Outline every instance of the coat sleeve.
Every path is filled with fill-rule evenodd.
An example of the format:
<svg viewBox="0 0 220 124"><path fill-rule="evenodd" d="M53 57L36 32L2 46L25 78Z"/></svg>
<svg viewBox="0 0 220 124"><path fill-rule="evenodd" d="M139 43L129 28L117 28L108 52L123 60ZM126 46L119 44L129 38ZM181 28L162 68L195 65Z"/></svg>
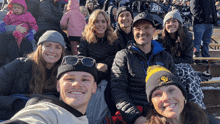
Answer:
<svg viewBox="0 0 220 124"><path fill-rule="evenodd" d="M28 22L31 30L32 29L34 29L37 33L38 29L38 26L36 20L29 11L27 15L28 19Z"/></svg>
<svg viewBox="0 0 220 124"><path fill-rule="evenodd" d="M174 63L187 63L191 64L193 61L193 49L194 45L192 37L192 33L188 32L186 36L186 39L184 40L185 42L183 44L184 48L182 52L181 50L181 56L179 57L173 57Z"/></svg>
<svg viewBox="0 0 220 124"><path fill-rule="evenodd" d="M66 12L67 13L64 13L60 22L61 27L64 31L65 30L67 29L67 25L70 17L70 13ZM74 21L73 19L72 21Z"/></svg>
<svg viewBox="0 0 220 124"><path fill-rule="evenodd" d="M84 56L88 56L88 48L87 48L89 43L85 40L81 39L79 46L78 53L80 55Z"/></svg>
<svg viewBox="0 0 220 124"><path fill-rule="evenodd" d="M190 10L193 16L199 20L202 20L201 15L201 10L202 8L199 2L201 0L191 0L190 3Z"/></svg>
<svg viewBox="0 0 220 124"><path fill-rule="evenodd" d="M15 82L14 77L15 79L16 71L17 70L19 66L19 62L17 59L8 64L4 66L0 69L0 94L3 95L10 95L10 88L12 88Z"/></svg>
<svg viewBox="0 0 220 124"><path fill-rule="evenodd" d="M51 110L50 107L44 106L46 107L42 106L39 106L35 105L33 106L29 106L23 109L17 113L9 120L5 122L2 123L5 124L13 124L17 123L22 124L49 124L49 123L53 124L57 124L57 116L54 111Z"/></svg>
<svg viewBox="0 0 220 124"><path fill-rule="evenodd" d="M169 52L163 51L164 54L163 53L162 58L164 55L165 60L164 59L165 63L164 61L165 65L165 67L169 70L174 74L177 75L177 69L175 64L173 60L173 56L172 58L171 54L167 53Z"/></svg>
<svg viewBox="0 0 220 124"><path fill-rule="evenodd" d="M140 116L141 116L141 113L133 103L129 96L127 92L128 82L128 68L127 66L128 60L127 60L125 51L122 50L117 53L113 63L112 70L110 86L111 90L111 96L113 101L116 106L116 107L120 112L124 120L128 123L134 123L135 120Z"/></svg>
<svg viewBox="0 0 220 124"><path fill-rule="evenodd" d="M53 23L54 22L60 22L61 17L57 16L59 15L56 16L53 14L52 9L50 6L50 4L48 1L44 1L40 3L39 11L40 10L41 11L41 15L39 15L44 17L46 21Z"/></svg>

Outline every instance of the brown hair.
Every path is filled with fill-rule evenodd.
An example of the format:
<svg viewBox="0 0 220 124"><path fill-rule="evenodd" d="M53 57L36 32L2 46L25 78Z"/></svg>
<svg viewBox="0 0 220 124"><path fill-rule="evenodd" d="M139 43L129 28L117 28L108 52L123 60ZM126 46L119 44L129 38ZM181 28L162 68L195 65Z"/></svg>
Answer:
<svg viewBox="0 0 220 124"><path fill-rule="evenodd" d="M32 66L32 76L29 84L30 94L43 94L49 91L53 91L56 90L56 76L58 67L60 64L64 55L65 55L64 48L62 48L62 52L61 57L54 65L51 70L52 70L51 76L47 79L46 67L46 63L42 56L42 44L40 44L35 51L29 54L28 57L29 58L31 59L33 63Z"/></svg>
<svg viewBox="0 0 220 124"><path fill-rule="evenodd" d="M200 107L200 106L195 103L188 101L185 105L183 110L181 114L181 124L208 124L209 122L209 120L205 112ZM166 120L166 118L157 113L155 109L152 109L148 111L148 114L146 118L147 118L148 122L145 124L169 124Z"/></svg>
<svg viewBox="0 0 220 124"><path fill-rule="evenodd" d="M98 14L102 14L105 18L107 23L107 28L106 32L107 38L108 43L111 44L117 39L117 37L116 33L112 33L114 32L113 29L110 24L110 18L108 14L105 11L98 9L96 10L90 15L88 24L86 26L82 34L83 39L86 40L90 43L97 43L97 41L95 33L95 22L97 18Z"/></svg>
<svg viewBox="0 0 220 124"><path fill-rule="evenodd" d="M174 56L172 55L181 56L179 55L183 48L183 44L184 40L186 37L186 35L183 28L182 23L181 24L178 20L179 24L179 26L177 32L176 30L176 35L177 39L175 43L172 43L172 41L170 35L167 31L164 25L164 28L163 26L162 35L162 43L165 48L170 48L171 51L170 52L171 55ZM176 45L173 45L174 44Z"/></svg>

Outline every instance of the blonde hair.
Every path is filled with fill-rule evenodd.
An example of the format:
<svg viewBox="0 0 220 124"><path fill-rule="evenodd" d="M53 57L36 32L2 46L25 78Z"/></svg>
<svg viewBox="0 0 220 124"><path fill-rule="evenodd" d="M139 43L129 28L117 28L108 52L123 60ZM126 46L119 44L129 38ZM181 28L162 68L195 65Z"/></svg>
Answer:
<svg viewBox="0 0 220 124"><path fill-rule="evenodd" d="M90 16L89 13L88 9L84 6L80 6L80 12L82 13L84 10L87 14L86 17L89 17Z"/></svg>
<svg viewBox="0 0 220 124"><path fill-rule="evenodd" d="M95 22L97 18L98 14L102 14L106 20L107 24L107 28L105 34L106 32L107 38L107 40L109 44L112 44L117 38L117 37L116 33L113 33L114 31L111 25L110 24L110 17L105 11L98 9L94 11L90 16L89 21L84 30L82 34L83 39L88 41L90 43L97 43L97 41L95 33Z"/></svg>

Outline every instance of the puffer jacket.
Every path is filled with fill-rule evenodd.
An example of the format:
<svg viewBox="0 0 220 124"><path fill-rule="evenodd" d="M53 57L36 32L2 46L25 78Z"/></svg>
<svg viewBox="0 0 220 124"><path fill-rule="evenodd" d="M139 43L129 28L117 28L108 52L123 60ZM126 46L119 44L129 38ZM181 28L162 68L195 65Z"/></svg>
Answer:
<svg viewBox="0 0 220 124"><path fill-rule="evenodd" d="M193 21L193 25L205 23L212 24L216 24L217 22L217 13L215 5L215 1L213 0L191 0L190 3L190 10L193 16L192 17Z"/></svg>
<svg viewBox="0 0 220 124"><path fill-rule="evenodd" d="M59 6L59 2L54 3L53 1L55 0L40 0L39 11L39 16L37 20L37 23L39 27L39 31L40 29L44 29L45 25L47 27L49 27L49 29L55 29L60 28L60 21L62 17L62 11L60 7Z"/></svg>
<svg viewBox="0 0 220 124"><path fill-rule="evenodd" d="M183 46L182 50L178 50L177 52L179 53L173 53L171 49L172 49L172 45L171 45L172 43L171 42L174 42L170 37L167 37L166 41L171 41L166 43L163 43L164 38L163 40L162 35L163 34L158 34L158 35L154 37L154 41L155 40L162 44L165 49L165 51L166 51L172 55L173 56L173 60L175 64L183 63L187 63L191 64L193 61L193 48L194 46L192 33L188 32L186 28L187 27L184 27L184 31L186 35L186 36L182 45L183 45L182 48ZM174 44L177 43L178 43L178 41L177 39Z"/></svg>
<svg viewBox="0 0 220 124"><path fill-rule="evenodd" d="M90 57L94 58L96 61L96 63L103 63L107 65L108 67L108 71L105 73L101 72L97 73L99 74L99 80L105 79L110 77L110 75L109 75L111 71L112 64L117 51L118 51L118 43L116 42L112 42L114 43L110 45L107 41L107 37L106 36L103 38L97 38L98 42L96 43L89 43L88 41L84 40L81 39L81 41L79 47L79 55Z"/></svg>
<svg viewBox="0 0 220 124"><path fill-rule="evenodd" d="M0 69L0 95L4 95L21 94L28 94L29 92L29 83L31 79L32 75L32 62L30 59L26 58L20 58L16 59L10 63L4 66Z"/></svg>
<svg viewBox="0 0 220 124"><path fill-rule="evenodd" d="M27 5L27 11L31 13L35 18L37 20L39 9L38 11L39 8L40 0L25 0L25 1ZM3 0L2 7L3 11L6 7L7 9L8 4L7 0Z"/></svg>
<svg viewBox="0 0 220 124"><path fill-rule="evenodd" d="M67 7L67 11L63 16L60 22L60 25L64 27L67 27L68 35L71 36L78 36L78 37L82 36L82 33L85 26L86 25L85 16L80 12L79 7L79 1L77 0L70 0Z"/></svg>
<svg viewBox="0 0 220 124"><path fill-rule="evenodd" d="M148 54L144 54L136 45L134 41L129 44L127 48L122 50L118 52L117 53L112 66L111 82L110 83L111 91L111 95L112 99L116 105L117 109L120 111L123 118L128 124L133 124L136 119L140 116L142 116L142 113L138 110L136 106L150 106L149 102L147 101L147 97L145 91L145 85L146 71L148 67L148 66L155 65L159 65L163 66L168 69L173 73L176 74L176 68L174 63L172 60L172 56L163 49L159 43L153 40L151 41L152 47L152 52Z"/></svg>
<svg viewBox="0 0 220 124"><path fill-rule="evenodd" d="M9 4L8 5L8 9L10 10L7 14L3 20L4 21L6 25L18 25L24 23L25 25L27 22L27 25L25 26L29 31L29 27L31 29L35 29L33 30L38 31L38 28L37 23L35 19L30 12L27 11L27 6L25 0L11 0ZM24 8L25 9L23 14L17 15L13 13L13 5L11 4L16 3L22 5ZM27 30L23 35L29 34L28 33L28 31Z"/></svg>

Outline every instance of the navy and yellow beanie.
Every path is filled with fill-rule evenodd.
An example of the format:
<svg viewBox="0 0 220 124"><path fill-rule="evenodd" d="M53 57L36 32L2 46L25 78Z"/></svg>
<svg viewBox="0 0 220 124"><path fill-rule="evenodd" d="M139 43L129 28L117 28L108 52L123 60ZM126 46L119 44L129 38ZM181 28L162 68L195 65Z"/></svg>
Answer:
<svg viewBox="0 0 220 124"><path fill-rule="evenodd" d="M167 85L174 85L178 87L182 92L186 100L187 98L186 90L185 88L183 84L182 84L180 79L169 71L169 70L164 67L157 65L152 65L154 66L149 66L147 72L147 76L145 80L146 84L146 89L147 99L151 104L151 97L154 90L159 87Z"/></svg>

